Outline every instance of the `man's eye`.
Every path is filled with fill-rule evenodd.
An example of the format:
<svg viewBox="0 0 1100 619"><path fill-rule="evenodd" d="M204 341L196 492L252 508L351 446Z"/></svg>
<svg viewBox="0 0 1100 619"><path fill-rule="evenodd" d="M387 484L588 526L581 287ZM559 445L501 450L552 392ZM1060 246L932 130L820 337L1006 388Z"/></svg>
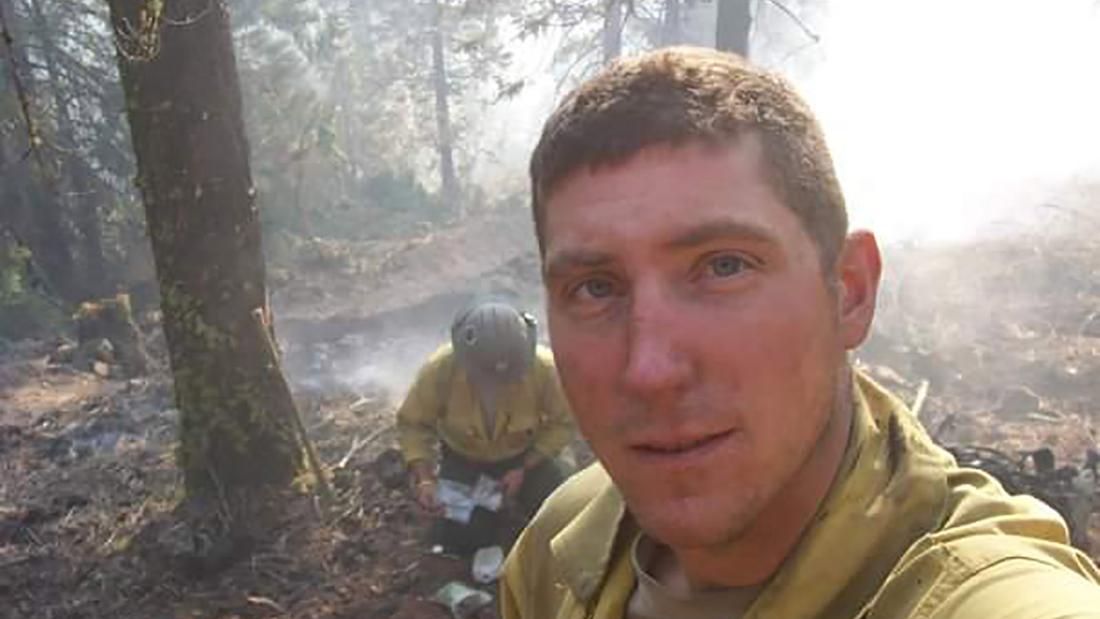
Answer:
<svg viewBox="0 0 1100 619"><path fill-rule="evenodd" d="M719 277L730 277L736 275L749 266L748 262L742 258L734 255L722 255L716 257L709 261L708 267L712 275Z"/></svg>
<svg viewBox="0 0 1100 619"><path fill-rule="evenodd" d="M596 299L607 297L613 293L613 284L607 279L594 278L585 281L579 285L577 291L591 298Z"/></svg>

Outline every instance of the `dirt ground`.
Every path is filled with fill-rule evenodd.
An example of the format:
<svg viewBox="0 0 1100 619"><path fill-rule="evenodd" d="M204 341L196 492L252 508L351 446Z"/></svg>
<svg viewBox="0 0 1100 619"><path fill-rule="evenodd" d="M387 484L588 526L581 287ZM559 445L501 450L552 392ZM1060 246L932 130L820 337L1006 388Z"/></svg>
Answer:
<svg viewBox="0 0 1100 619"><path fill-rule="evenodd" d="M328 245L317 262L294 273L276 273L273 296L291 378L307 425L337 489L337 502L324 515L306 492L288 494L283 516L254 541L248 558L226 567L193 564L180 549L197 544L174 518L181 491L173 457L177 414L163 361L145 379L103 378L82 368L47 362L55 342L27 340L0 354L0 617L94 618L285 617L326 619L443 618L449 613L428 599L443 583L457 579L470 583L467 563L431 553L424 542L425 524L381 454L392 444L392 411L420 358L442 340L449 314L473 292L495 292L538 303L537 266L530 247L494 231L494 227L525 235L525 219L506 217L401 243L360 247ZM1013 457L1048 446L1059 463L1079 465L1100 440L1100 244L1093 233L1046 231L1044 235L988 240L977 245L889 248L876 332L857 357L862 366L909 401L923 400L920 417L943 444L991 446ZM1100 550L1100 520L1093 514L1092 546ZM494 251L459 260L479 243Z"/></svg>
<svg viewBox="0 0 1100 619"><path fill-rule="evenodd" d="M448 613L424 600L446 581L468 578L466 563L425 551L425 526L402 488L386 486L373 463L381 448L362 448L332 476L338 499L323 518L306 493L288 495L284 518L267 529L248 559L211 574L202 565L190 565L174 514L179 497L179 481L172 455L176 420L166 376L128 381L106 379L71 368L46 366L46 347L25 345L8 354L0 365L0 584L0 617L115 618L187 617L436 618ZM370 430L386 426L377 409L343 396L302 402L311 412L306 419L323 461L335 465L357 441L388 445L388 434Z"/></svg>

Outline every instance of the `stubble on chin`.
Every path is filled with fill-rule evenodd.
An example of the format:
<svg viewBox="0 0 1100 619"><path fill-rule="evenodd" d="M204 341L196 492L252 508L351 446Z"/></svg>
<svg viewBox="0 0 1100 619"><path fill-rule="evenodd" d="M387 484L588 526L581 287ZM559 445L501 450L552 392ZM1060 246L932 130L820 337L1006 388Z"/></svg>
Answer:
<svg viewBox="0 0 1100 619"><path fill-rule="evenodd" d="M648 497L643 501L632 501L630 497L624 497L629 511L646 534L667 546L682 549L702 549L726 546L739 540L752 528L762 510L764 501L754 489L737 498L726 495L679 496L671 495Z"/></svg>

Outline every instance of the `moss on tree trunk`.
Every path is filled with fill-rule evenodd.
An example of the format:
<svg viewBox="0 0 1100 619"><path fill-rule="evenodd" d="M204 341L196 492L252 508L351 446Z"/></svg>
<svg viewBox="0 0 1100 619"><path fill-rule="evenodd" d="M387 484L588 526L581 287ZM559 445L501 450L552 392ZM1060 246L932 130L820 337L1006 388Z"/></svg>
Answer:
<svg viewBox="0 0 1100 619"><path fill-rule="evenodd" d="M266 307L265 277L257 204L251 178L241 110L241 100L227 11L220 0L109 0L119 53L119 63L138 168L138 184L143 196L161 294L161 309L181 419L179 460L190 496L290 482L300 466L301 455L292 426L293 403L273 386L277 370L249 313L256 307Z"/></svg>

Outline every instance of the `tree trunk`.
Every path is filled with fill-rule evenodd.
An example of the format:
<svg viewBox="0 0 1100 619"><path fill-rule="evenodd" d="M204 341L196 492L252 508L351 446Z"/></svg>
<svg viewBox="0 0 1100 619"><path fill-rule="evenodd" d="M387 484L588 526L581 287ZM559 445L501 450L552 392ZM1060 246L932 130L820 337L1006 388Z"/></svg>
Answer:
<svg viewBox="0 0 1100 619"><path fill-rule="evenodd" d="M161 295L161 306L181 423L179 457L189 497L208 497L228 489L247 489L288 484L300 467L301 455L293 430L294 403L276 388L279 369L251 315L253 308L266 308L265 269L262 259L260 226L241 112L241 98L227 10L222 0L180 0L165 4L136 0L108 0L119 51L118 59L138 170L138 184L143 197ZM161 6L171 7L171 15L156 15Z"/></svg>
<svg viewBox="0 0 1100 619"><path fill-rule="evenodd" d="M101 195L97 190L91 172L83 161L70 159L70 174L75 202L76 217L82 241L83 269L83 284L84 294L90 298L98 298L110 292L113 287L108 278L105 257L102 244L102 233L99 206Z"/></svg>
<svg viewBox="0 0 1100 619"><path fill-rule="evenodd" d="M604 17L602 33L602 65L607 65L621 55L622 41L622 31L624 20L624 11L623 0L604 0Z"/></svg>
<svg viewBox="0 0 1100 619"><path fill-rule="evenodd" d="M749 0L719 0L716 24L716 48L722 50L736 53L746 58L749 56L749 37L752 20Z"/></svg>
<svg viewBox="0 0 1100 619"><path fill-rule="evenodd" d="M445 207L460 215L463 211L461 203L460 193L453 156L454 142L448 97L449 93L449 85L444 46L442 9L439 0L432 0L430 7L432 14L431 46L433 67L433 88L435 93L437 130L437 146L439 154L441 181L441 192Z"/></svg>
<svg viewBox="0 0 1100 619"><path fill-rule="evenodd" d="M55 187L49 186L56 183L57 171L51 168L40 170L41 181L46 187L39 191L33 191L30 205L32 229L27 238L35 263L39 265L47 281L46 286L49 294L75 304L83 294L75 278L75 262L71 253L72 237L63 216L63 206Z"/></svg>
<svg viewBox="0 0 1100 619"><path fill-rule="evenodd" d="M106 294L110 288L107 277L102 245L99 214L93 176L79 151L70 109L61 86L62 79L57 58L58 51L49 25L42 10L41 0L32 0L29 4L32 11L38 38L41 43L55 109L56 140L66 153L64 165L59 166L58 193L60 205L70 206L66 196L71 198L71 207L64 210L73 211L83 248L83 278L76 293L81 298L97 298Z"/></svg>
<svg viewBox="0 0 1100 619"><path fill-rule="evenodd" d="M28 148L34 149L32 159L37 166L38 187L28 186L24 188L24 212L16 215L15 219L23 221L26 226L20 232L32 253L32 259L41 269L47 294L73 302L80 298L74 275L74 262L70 250L72 246L70 230L66 224L63 206L57 187L58 174L52 160L43 155L43 143L32 143L28 138ZM28 132L38 141L42 140L40 119L34 118L38 94L29 78L29 65L23 45L26 34L16 28L17 17L10 2L3 0L0 4L0 18L6 34L19 40L5 40L3 46L10 70L23 87L21 95L26 106L23 111Z"/></svg>
<svg viewBox="0 0 1100 619"><path fill-rule="evenodd" d="M680 11L680 0L665 0L664 9L661 25L660 36L660 46L671 46L681 44L683 40L682 29L682 23Z"/></svg>

